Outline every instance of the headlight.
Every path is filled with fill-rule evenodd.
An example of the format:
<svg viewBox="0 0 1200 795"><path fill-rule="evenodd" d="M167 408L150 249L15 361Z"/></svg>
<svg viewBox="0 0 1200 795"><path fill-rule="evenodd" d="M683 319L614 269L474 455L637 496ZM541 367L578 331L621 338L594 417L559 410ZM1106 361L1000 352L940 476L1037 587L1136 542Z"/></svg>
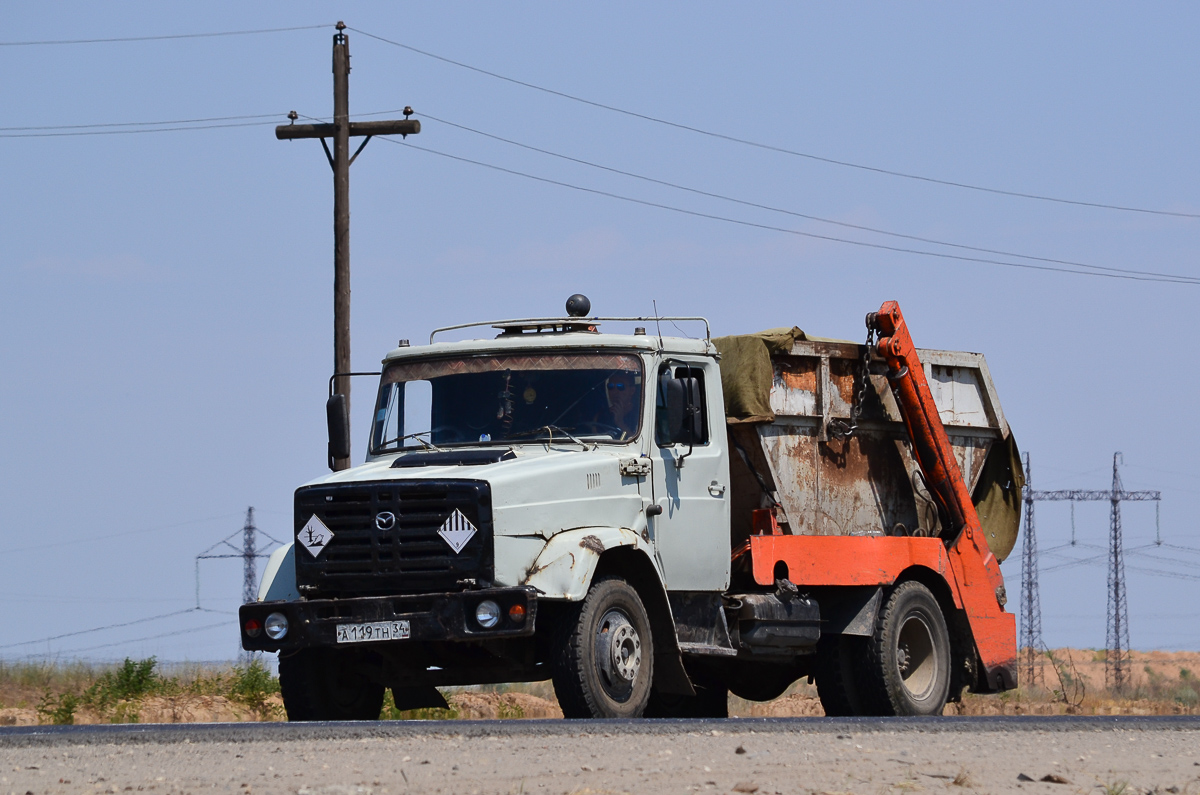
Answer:
<svg viewBox="0 0 1200 795"><path fill-rule="evenodd" d="M273 640L280 640L286 636L289 628L287 618L283 613L276 612L269 614L264 623L264 629L267 636Z"/></svg>
<svg viewBox="0 0 1200 795"><path fill-rule="evenodd" d="M483 600L477 607L475 613L475 618L478 624L485 629L489 629L495 627L499 622L501 613L499 605L495 602L491 600Z"/></svg>

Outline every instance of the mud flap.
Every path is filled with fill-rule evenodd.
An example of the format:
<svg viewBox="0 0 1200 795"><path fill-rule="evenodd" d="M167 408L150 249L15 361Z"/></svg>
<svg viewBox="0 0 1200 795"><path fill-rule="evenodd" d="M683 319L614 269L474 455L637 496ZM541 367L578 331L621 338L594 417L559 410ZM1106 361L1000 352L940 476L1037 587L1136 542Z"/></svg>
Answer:
<svg viewBox="0 0 1200 795"><path fill-rule="evenodd" d="M847 587L820 592L815 596L820 607L821 621L821 631L823 635L849 635L870 637L873 633L876 619L882 599L882 586L869 586L867 587Z"/></svg>

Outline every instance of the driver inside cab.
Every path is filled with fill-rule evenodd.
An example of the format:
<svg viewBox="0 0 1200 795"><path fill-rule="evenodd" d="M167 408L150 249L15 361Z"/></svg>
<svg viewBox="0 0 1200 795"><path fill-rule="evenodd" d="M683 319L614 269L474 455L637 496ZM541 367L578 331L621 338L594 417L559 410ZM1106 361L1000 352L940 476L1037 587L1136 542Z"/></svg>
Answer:
<svg viewBox="0 0 1200 795"><path fill-rule="evenodd" d="M641 375L633 371L614 371L606 381L605 388L607 407L598 414L597 422L610 425L622 432L617 440L626 440L636 434L639 424Z"/></svg>

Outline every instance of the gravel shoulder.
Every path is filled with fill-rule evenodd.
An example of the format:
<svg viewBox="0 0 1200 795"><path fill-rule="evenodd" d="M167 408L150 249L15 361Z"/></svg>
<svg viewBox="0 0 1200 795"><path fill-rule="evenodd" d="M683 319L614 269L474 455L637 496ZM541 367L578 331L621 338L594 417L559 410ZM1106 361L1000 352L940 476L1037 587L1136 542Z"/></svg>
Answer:
<svg viewBox="0 0 1200 795"><path fill-rule="evenodd" d="M0 793L146 792L345 793L396 795L403 793L576 793L710 792L715 793L880 793L896 791L1066 793L1200 793L1200 722L1193 718L1079 719L942 719L923 721L642 721L636 722L496 721L432 723L137 727L35 727L0 730Z"/></svg>

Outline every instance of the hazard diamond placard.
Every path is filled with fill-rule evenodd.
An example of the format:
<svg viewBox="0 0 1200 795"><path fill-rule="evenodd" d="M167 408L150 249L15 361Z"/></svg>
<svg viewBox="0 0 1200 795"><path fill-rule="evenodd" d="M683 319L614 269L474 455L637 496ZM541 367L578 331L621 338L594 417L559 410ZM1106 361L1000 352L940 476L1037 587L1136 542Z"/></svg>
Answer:
<svg viewBox="0 0 1200 795"><path fill-rule="evenodd" d="M477 531L475 527L460 510L456 509L441 526L438 533L456 553L460 553Z"/></svg>

